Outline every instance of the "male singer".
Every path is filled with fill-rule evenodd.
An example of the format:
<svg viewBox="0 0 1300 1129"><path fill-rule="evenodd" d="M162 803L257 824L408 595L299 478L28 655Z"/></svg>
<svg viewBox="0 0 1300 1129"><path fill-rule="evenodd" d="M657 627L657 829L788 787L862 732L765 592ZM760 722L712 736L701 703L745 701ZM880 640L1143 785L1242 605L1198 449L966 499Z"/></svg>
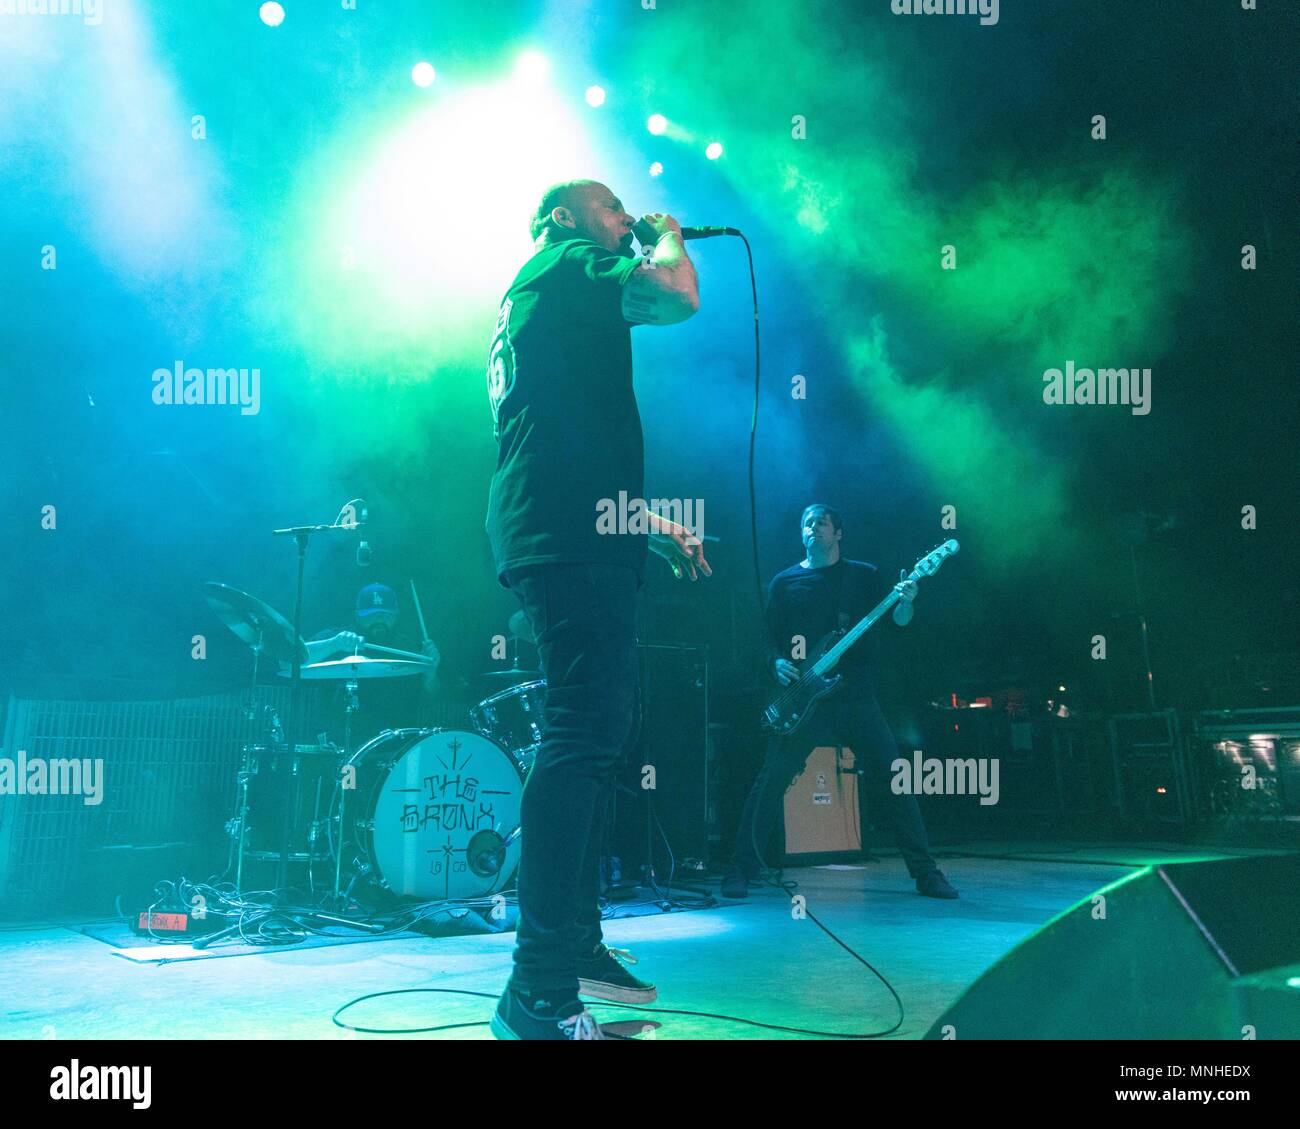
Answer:
<svg viewBox="0 0 1300 1129"><path fill-rule="evenodd" d="M598 901L599 852L620 754L632 727L637 671L634 610L649 548L666 559L677 576L712 575L698 538L679 524L652 518L649 536L598 531L598 507L626 491L628 499L644 499L642 428L633 388L630 325L676 325L699 310L698 281L675 218L656 212L635 221L605 184L581 179L547 189L531 221L534 250L501 301L488 361L487 382L499 451L485 519L499 581L516 593L533 629L546 682L545 734L522 797L518 924L513 972L490 1026L501 1039L587 1039L604 1037L578 994L632 1003L653 1001L656 989L634 977L602 942ZM650 256L643 261L632 250L633 234Z"/></svg>

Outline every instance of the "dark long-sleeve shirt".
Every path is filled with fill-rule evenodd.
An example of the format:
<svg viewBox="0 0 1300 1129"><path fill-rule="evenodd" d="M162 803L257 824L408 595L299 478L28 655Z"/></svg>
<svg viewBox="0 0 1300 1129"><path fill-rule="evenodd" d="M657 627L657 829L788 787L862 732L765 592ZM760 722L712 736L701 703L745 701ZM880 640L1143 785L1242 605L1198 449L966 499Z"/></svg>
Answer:
<svg viewBox="0 0 1300 1129"><path fill-rule="evenodd" d="M842 558L834 564L818 568L807 568L797 564L777 574L770 583L765 618L766 622L769 672L776 658L793 659L793 648L798 635L804 639L804 655L813 654L820 639L834 629L851 627L867 614L889 591L875 565L865 562ZM871 666L872 632L868 632L844 656L835 671L848 677L866 676Z"/></svg>

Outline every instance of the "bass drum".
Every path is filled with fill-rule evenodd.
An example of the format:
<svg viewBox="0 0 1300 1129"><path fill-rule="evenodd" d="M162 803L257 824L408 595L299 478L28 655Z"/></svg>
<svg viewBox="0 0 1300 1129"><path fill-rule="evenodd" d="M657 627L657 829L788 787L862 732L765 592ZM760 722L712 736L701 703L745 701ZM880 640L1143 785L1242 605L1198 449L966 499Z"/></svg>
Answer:
<svg viewBox="0 0 1300 1129"><path fill-rule="evenodd" d="M523 777L515 759L494 740L466 730L407 729L382 733L357 751L344 766L334 804L345 806L341 821L374 877L385 890L398 897L429 901L480 899L507 887L517 868L520 848L519 830Z"/></svg>

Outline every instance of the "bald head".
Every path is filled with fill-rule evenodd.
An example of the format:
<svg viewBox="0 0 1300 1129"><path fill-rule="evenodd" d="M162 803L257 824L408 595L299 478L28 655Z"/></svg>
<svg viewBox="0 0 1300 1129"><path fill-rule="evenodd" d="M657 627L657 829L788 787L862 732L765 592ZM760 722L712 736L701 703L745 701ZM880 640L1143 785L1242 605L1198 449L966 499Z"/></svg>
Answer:
<svg viewBox="0 0 1300 1129"><path fill-rule="evenodd" d="M530 222L530 233L539 248L560 239L582 238L592 240L611 252L632 254L631 228L636 221L625 210L620 200L603 183L588 179L578 179L553 185L544 193Z"/></svg>
<svg viewBox="0 0 1300 1129"><path fill-rule="evenodd" d="M530 227L531 236L535 240L541 235L556 208L573 209L576 200L581 198L581 190L594 186L597 182L584 179L578 179L552 185L545 191L531 220Z"/></svg>

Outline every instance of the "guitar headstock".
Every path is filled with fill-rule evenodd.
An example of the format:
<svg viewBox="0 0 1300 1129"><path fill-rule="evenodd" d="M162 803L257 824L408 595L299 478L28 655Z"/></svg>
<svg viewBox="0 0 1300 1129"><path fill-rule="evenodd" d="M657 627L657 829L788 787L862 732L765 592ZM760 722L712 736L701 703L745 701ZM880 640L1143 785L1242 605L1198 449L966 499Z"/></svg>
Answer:
<svg viewBox="0 0 1300 1129"><path fill-rule="evenodd" d="M958 541L949 539L917 561L909 579L932 575L938 571L944 560L956 554L959 549Z"/></svg>

